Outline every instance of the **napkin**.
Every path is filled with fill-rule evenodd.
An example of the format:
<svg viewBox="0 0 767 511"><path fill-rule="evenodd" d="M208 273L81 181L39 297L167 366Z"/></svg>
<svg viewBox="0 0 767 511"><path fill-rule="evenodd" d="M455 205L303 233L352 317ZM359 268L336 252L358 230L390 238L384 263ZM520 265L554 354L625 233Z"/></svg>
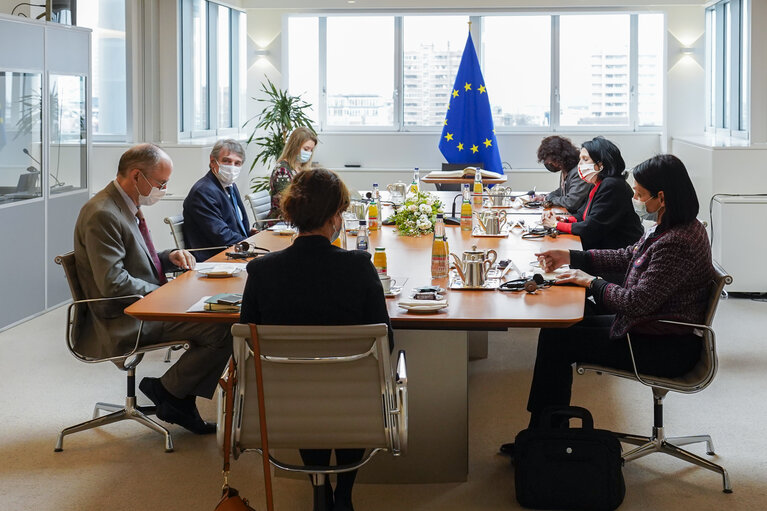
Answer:
<svg viewBox="0 0 767 511"><path fill-rule="evenodd" d="M436 306L448 306L447 299L435 300L402 299L397 303L406 307L423 307L432 308Z"/></svg>

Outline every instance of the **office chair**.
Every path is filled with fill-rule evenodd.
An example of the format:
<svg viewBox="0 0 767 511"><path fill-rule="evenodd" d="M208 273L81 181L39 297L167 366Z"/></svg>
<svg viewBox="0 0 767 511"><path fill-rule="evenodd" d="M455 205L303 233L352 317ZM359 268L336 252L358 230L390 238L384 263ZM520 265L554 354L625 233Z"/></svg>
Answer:
<svg viewBox="0 0 767 511"><path fill-rule="evenodd" d="M254 225L257 229L262 230L272 225L276 224L279 220L266 218L271 208L271 197L268 190L260 190L260 191L245 195L244 199L250 206L254 221Z"/></svg>
<svg viewBox="0 0 767 511"><path fill-rule="evenodd" d="M175 216L165 217L164 222L169 225L170 229L176 248L180 250L187 248L184 241L183 230L184 220L183 215L173 215Z"/></svg>
<svg viewBox="0 0 767 511"><path fill-rule="evenodd" d="M286 471L310 474L314 488L315 510L325 510L325 480L328 475L351 471L363 466L379 451L387 450L394 456L405 454L407 447L407 382L405 352L399 351L395 376L392 371L386 324L337 326L287 326L257 325L263 372L263 385L270 449L299 449L367 448L368 452L361 461L353 464L327 467L295 465L277 459L273 451L267 454L272 465ZM262 455L254 363L250 346L250 326L236 323L232 328L236 369L231 453L236 460L242 452L255 451ZM220 449L223 441L225 391L220 387L218 405L218 444Z"/></svg>
<svg viewBox="0 0 767 511"><path fill-rule="evenodd" d="M139 346L143 321L141 322L135 344L132 350L124 355L96 358L81 354L75 348L76 341L85 324L86 317L91 313L87 304L115 300L124 300L126 305L143 297L139 295L89 299L85 297L78 279L74 251L55 257L55 262L63 267L73 300L67 310L67 319L66 340L67 348L74 357L85 363L96 363L110 361L127 374L127 392L125 404L121 405L99 402L95 405L92 419L63 429L58 436L54 451L59 452L63 451L63 438L67 435L124 420L132 419L165 436L165 452L173 452L172 437L167 429L149 417L156 412L155 406L140 406L136 405L135 382L135 370L146 352L157 350L179 345L178 341L160 343L147 346ZM100 411L110 412L100 417Z"/></svg>
<svg viewBox="0 0 767 511"><path fill-rule="evenodd" d="M721 466L681 448L679 446L702 442L707 442L707 455L714 455L714 447L710 435L702 435L679 437L666 437L663 425L663 401L667 393L671 391L687 394L696 393L706 388L713 380L717 372L718 364L714 331L711 326L724 286L732 283L732 277L726 273L718 263L714 262L715 274L711 284L709 300L703 324L692 324L668 320L657 320L664 323L693 327L703 334L701 356L696 366L688 373L679 377L667 378L639 373L636 367L630 336L627 336L634 371L627 371L589 363L577 363L576 368L578 374L583 374L587 371L609 374L637 381L652 388L654 407L654 423L651 436L616 433L620 441L639 446L623 454L624 461L631 461L655 452L661 452L721 474L723 479L723 493L732 493L728 472Z"/></svg>

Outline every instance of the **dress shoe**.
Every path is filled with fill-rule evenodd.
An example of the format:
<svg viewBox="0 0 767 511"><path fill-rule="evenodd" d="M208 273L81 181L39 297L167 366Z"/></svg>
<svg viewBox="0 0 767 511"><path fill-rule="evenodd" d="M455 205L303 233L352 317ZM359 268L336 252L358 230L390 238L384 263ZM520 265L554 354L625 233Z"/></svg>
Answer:
<svg viewBox="0 0 767 511"><path fill-rule="evenodd" d="M513 443L506 443L501 445L499 449L499 454L504 455L510 457L513 461L515 454L515 444Z"/></svg>
<svg viewBox="0 0 767 511"><path fill-rule="evenodd" d="M139 388L156 406L156 416L163 421L173 424L177 424L196 434L210 434L216 432L216 424L204 421L200 416L193 397L191 401L187 398L177 398L167 391L158 378L144 377L140 383Z"/></svg>

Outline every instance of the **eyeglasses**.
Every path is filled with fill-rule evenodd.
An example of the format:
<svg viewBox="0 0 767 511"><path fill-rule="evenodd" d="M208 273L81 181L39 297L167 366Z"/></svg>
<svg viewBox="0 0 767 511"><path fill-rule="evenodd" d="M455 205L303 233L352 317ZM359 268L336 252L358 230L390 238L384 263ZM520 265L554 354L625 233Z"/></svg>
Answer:
<svg viewBox="0 0 767 511"><path fill-rule="evenodd" d="M139 172L144 178L151 186L156 187L161 190L166 190L168 181L161 182L145 175L143 172ZM149 181L150 179L156 183L158 183L158 185L154 185Z"/></svg>

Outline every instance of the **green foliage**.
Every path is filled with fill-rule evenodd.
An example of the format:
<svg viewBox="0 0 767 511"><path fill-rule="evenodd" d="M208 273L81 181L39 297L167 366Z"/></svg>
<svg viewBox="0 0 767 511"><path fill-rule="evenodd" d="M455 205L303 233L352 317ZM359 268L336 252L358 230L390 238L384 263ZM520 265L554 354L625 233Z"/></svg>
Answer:
<svg viewBox="0 0 767 511"><path fill-rule="evenodd" d="M287 91L279 89L267 78L266 83L261 83L262 91L267 96L263 98L252 98L261 103L265 103L263 110L245 123L243 128L252 122L256 123L246 143L255 142L261 149L251 164L250 171L254 168L257 163L261 162L267 167L281 155L289 134L297 127L304 126L314 131L311 121L305 111L312 106L297 96L291 96ZM264 189L268 187L268 177L265 186L260 178L255 178L253 191L258 191L254 186ZM268 132L263 136L255 136L260 129Z"/></svg>
<svg viewBox="0 0 767 511"><path fill-rule="evenodd" d="M418 192L418 195L409 195L401 207L399 207L391 218L396 225L397 230L401 235L412 236L418 236L433 232L437 213L442 212L442 204L440 200L427 192Z"/></svg>

